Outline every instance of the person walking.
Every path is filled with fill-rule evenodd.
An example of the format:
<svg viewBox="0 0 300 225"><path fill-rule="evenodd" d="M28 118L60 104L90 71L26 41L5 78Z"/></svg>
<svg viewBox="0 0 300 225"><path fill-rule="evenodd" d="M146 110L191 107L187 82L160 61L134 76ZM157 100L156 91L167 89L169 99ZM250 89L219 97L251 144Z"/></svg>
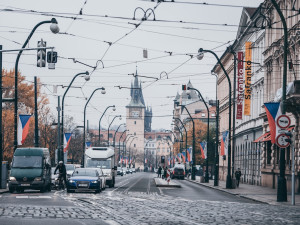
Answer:
<svg viewBox="0 0 300 225"><path fill-rule="evenodd" d="M159 165L158 172L158 177L161 177L162 171L161 165L160 167Z"/></svg>
<svg viewBox="0 0 300 225"><path fill-rule="evenodd" d="M164 172L164 178L166 181L167 175L167 173L168 167L165 167Z"/></svg>
<svg viewBox="0 0 300 225"><path fill-rule="evenodd" d="M237 184L236 182L236 187L239 187L240 178L242 174L241 173L240 168L238 168L238 169L235 173L236 180Z"/></svg>

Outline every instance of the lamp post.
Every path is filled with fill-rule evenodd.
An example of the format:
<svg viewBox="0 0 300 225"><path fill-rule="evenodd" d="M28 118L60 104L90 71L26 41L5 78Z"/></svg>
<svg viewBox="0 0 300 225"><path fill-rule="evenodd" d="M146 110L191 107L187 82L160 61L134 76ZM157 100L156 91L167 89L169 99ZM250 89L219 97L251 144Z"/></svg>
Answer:
<svg viewBox="0 0 300 225"><path fill-rule="evenodd" d="M173 117L174 121L175 120L181 121L179 122L181 123L183 128L184 128L186 134L186 145L185 150L186 148L185 153L187 158L187 150L188 152L187 148L188 150L187 145L188 145L187 142L188 139L187 138L188 137L186 128L185 127L183 122L178 118ZM186 162L184 162L185 168L185 172L186 170Z"/></svg>
<svg viewBox="0 0 300 225"><path fill-rule="evenodd" d="M22 47L22 50L20 50L17 56L15 64L15 84L14 103L14 151L15 151L18 145L17 138L17 128L18 122L17 118L18 110L18 64L22 53L24 48L25 48L31 38L33 34L40 25L48 23L51 23L50 30L55 34L59 32L59 28L57 24L57 20L54 18L50 19L52 20L43 21L39 23L34 27L29 35L26 40Z"/></svg>
<svg viewBox="0 0 300 225"><path fill-rule="evenodd" d="M115 138L118 131L121 126L123 125L127 126L126 125L125 123L121 124L120 124L115 132L113 139L113 147L115 147Z"/></svg>
<svg viewBox="0 0 300 225"><path fill-rule="evenodd" d="M101 143L101 136L100 138L101 134L100 136L101 132L101 121L107 110L112 107L114 112L116 110L115 105L111 105L113 106L108 106L104 111L101 116L99 120L99 132L98 130L99 138L99 147Z"/></svg>
<svg viewBox="0 0 300 225"><path fill-rule="evenodd" d="M231 90L232 90L231 86L231 82L230 78L223 65L220 59L219 58L213 51L209 50L205 50L201 48L200 48L198 52L199 53L197 57L200 61L203 58L204 54L204 52L207 52L213 54L217 60L227 78L229 87L229 97L228 95L229 101L229 126L228 139L229 137L228 146L228 168L226 182L226 188L228 189L232 188L231 169L231 107Z"/></svg>
<svg viewBox="0 0 300 225"><path fill-rule="evenodd" d="M171 130L165 130L172 133L174 137L174 141L177 142L177 138L173 131Z"/></svg>
<svg viewBox="0 0 300 225"><path fill-rule="evenodd" d="M84 127L83 131L84 129L83 134L83 149L82 162L83 168L84 166L84 160L85 144L86 146L85 139L85 132L86 134L85 130L86 126L85 127L86 122L85 124L86 118L86 109L89 102L96 91L101 90L101 94L105 94L106 93L105 88L101 87L102 88L98 88L93 91L86 103L84 109Z"/></svg>
<svg viewBox="0 0 300 225"><path fill-rule="evenodd" d="M176 102L177 106L181 106L181 107L185 108L193 124L193 135L192 152L192 162L193 160L192 169L192 180L195 180L196 169L195 166L196 162L195 151L195 125L194 120L191 115L189 111L186 107L185 105L180 105L178 101L177 104Z"/></svg>
<svg viewBox="0 0 300 225"><path fill-rule="evenodd" d="M276 1L277 0L271 0L272 3L276 10L279 15L282 22L284 34L283 63L283 67L282 88L282 93L281 106L282 114L285 115L286 113L286 95L287 73L287 64L288 42L288 31L286 21L284 16L279 6ZM286 202L287 200L287 190L285 174L285 148L281 148L280 151L280 174L278 177L277 202Z"/></svg>
<svg viewBox="0 0 300 225"><path fill-rule="evenodd" d="M209 125L210 119L209 114L210 116L209 111L209 109L207 104L204 99L199 90L195 89L196 88L187 87L188 90L195 90L198 94L200 98L201 98L205 105L207 110L207 119L208 117L207 126L207 153L206 164L205 181L207 183L209 183L208 166L208 153L209 137Z"/></svg>
<svg viewBox="0 0 300 225"><path fill-rule="evenodd" d="M107 143L109 147L109 131L110 127L116 118L119 117L121 121L122 118L121 115L117 115L115 116L114 116L113 120L111 122L108 127L108 139L107 137L108 143Z"/></svg>
<svg viewBox="0 0 300 225"><path fill-rule="evenodd" d="M219 169L219 154L218 150L219 134L218 130L219 116L219 101L217 97L217 92L218 78L217 74L213 73L211 74L216 77L216 135L215 152L215 173L214 182L214 186L218 186L219 180L218 181Z"/></svg>
<svg viewBox="0 0 300 225"><path fill-rule="evenodd" d="M59 155L62 161L63 158L63 154L64 138L64 103L65 97L71 86L76 78L81 75L85 75L85 79L86 81L90 80L89 72L86 71L86 72L79 73L74 76L67 88L63 95L62 100L61 118L61 145L58 151L59 151ZM59 159L58 161L60 161Z"/></svg>
<svg viewBox="0 0 300 225"><path fill-rule="evenodd" d="M130 131L127 129L123 131L119 139L119 162L120 160L120 142L122 137L126 131ZM124 142L124 141L123 140L123 142Z"/></svg>
<svg viewBox="0 0 300 225"><path fill-rule="evenodd" d="M179 126L177 124L173 123L174 124L170 124L176 126L181 136L180 147L180 154L182 151L182 147L183 139L183 135L181 131Z"/></svg>
<svg viewBox="0 0 300 225"><path fill-rule="evenodd" d="M124 142L123 143L123 154L126 155L126 148L128 140L132 137L134 137L134 135L130 134L128 135L127 135Z"/></svg>
<svg viewBox="0 0 300 225"><path fill-rule="evenodd" d="M138 138L135 136L131 141L129 145L129 160L131 157L130 152L130 148L132 143L135 138ZM129 165L129 168L131 168L131 162Z"/></svg>

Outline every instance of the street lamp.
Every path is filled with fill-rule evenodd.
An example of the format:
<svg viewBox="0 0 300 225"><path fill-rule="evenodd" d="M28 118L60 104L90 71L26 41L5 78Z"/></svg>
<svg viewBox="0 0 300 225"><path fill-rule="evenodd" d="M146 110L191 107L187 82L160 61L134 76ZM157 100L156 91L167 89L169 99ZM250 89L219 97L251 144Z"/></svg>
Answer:
<svg viewBox="0 0 300 225"><path fill-rule="evenodd" d="M122 137L126 131L130 131L127 129L125 129L122 133L119 139L119 162L120 160L120 142ZM124 141L123 140L123 142L124 142Z"/></svg>
<svg viewBox="0 0 300 225"><path fill-rule="evenodd" d="M165 131L171 132L174 137L174 141L177 142L177 138L172 130L167 130Z"/></svg>
<svg viewBox="0 0 300 225"><path fill-rule="evenodd" d="M71 86L76 78L81 75L85 75L85 79L87 82L90 78L89 73L88 71L80 73L79 73L74 76L67 88L63 95L62 100L61 120L61 145L59 149L59 155L62 161L63 157L63 153L64 139L64 103L65 97ZM58 161L60 161L59 159Z"/></svg>
<svg viewBox="0 0 300 225"><path fill-rule="evenodd" d="M195 180L196 169L195 164L196 164L195 149L196 151L195 146L195 125L194 120L191 115L189 111L185 105L180 105L179 102L176 102L176 105L185 108L193 124L193 132L192 137L193 135L192 151L192 162L193 160L192 167L192 180Z"/></svg>
<svg viewBox="0 0 300 225"><path fill-rule="evenodd" d="M125 123L121 124L120 124L115 132L113 139L113 147L115 147L115 138L118 131L121 126L123 125L127 126L126 125Z"/></svg>
<svg viewBox="0 0 300 225"><path fill-rule="evenodd" d="M231 90L232 90L231 86L231 82L230 78L221 61L219 58L213 51L209 50L205 50L201 48L200 48L198 52L199 53L197 57L199 60L203 59L204 53L205 52L207 52L213 54L217 60L227 78L229 87L229 97L228 95L229 101L229 134L228 139L229 137L228 146L228 167L226 183L226 187L227 189L232 188L231 169L231 107Z"/></svg>
<svg viewBox="0 0 300 225"><path fill-rule="evenodd" d="M136 137L134 135L130 134L129 133L126 137L124 142L123 143L123 155L126 155L126 149L127 143L131 137Z"/></svg>
<svg viewBox="0 0 300 225"><path fill-rule="evenodd" d="M82 164L84 168L84 160L85 144L86 146L85 139L85 129L86 125L85 127L86 122L85 124L86 118L86 109L89 102L96 91L101 90L101 94L105 94L106 92L104 87L100 87L102 88L96 88L92 93L86 103L84 109L84 124L83 139L83 149Z"/></svg>
<svg viewBox="0 0 300 225"><path fill-rule="evenodd" d="M219 180L218 182L219 170L219 154L218 150L219 134L218 128L219 120L219 101L217 97L217 91L218 79L218 75L212 71L211 70L211 74L216 77L216 135L215 152L215 173L214 182L214 186L218 186Z"/></svg>
<svg viewBox="0 0 300 225"><path fill-rule="evenodd" d="M199 90L196 89L191 87L187 87L188 90L195 90L198 94L200 98L201 98L205 105L207 110L207 116L208 120L207 125L207 147L206 145L207 150L206 167L205 178L205 182L208 183L209 183L208 166L208 153L209 137L209 123L210 119L209 114L209 109L207 104L204 99Z"/></svg>
<svg viewBox="0 0 300 225"><path fill-rule="evenodd" d="M101 134L100 136L101 132L101 121L104 115L108 109L112 107L114 112L115 111L116 111L115 105L111 105L113 106L108 106L104 111L101 116L99 122L99 132L98 130L99 138L99 147L101 143L101 136L100 138Z"/></svg>
<svg viewBox="0 0 300 225"><path fill-rule="evenodd" d="M122 119L121 115L117 115L115 116L114 116L113 120L111 122L108 127L108 147L109 145L109 131L110 127L116 118L117 118L118 116L121 121Z"/></svg>
<svg viewBox="0 0 300 225"><path fill-rule="evenodd" d="M48 23L51 23L50 30L55 34L59 32L59 28L57 24L57 20L54 18L50 19L52 20L43 21L39 23L34 27L29 35L26 40L22 47L22 50L20 50L17 56L15 64L15 84L14 103L14 152L18 145L17 138L17 128L18 122L17 118L18 108L18 66L19 60L23 51L23 50L26 46L31 38L33 34L40 25Z"/></svg>
<svg viewBox="0 0 300 225"><path fill-rule="evenodd" d="M173 117L174 121L175 120L181 121L180 122L185 131L186 135L186 148L185 146L186 150L185 152L186 154L186 158L187 156L187 150L188 152L187 148L188 150L187 145L188 145L187 142L188 138L187 140L188 135L187 137L187 131L185 127L183 122L178 118ZM184 162L185 168L185 172L186 170L186 162Z"/></svg>
<svg viewBox="0 0 300 225"><path fill-rule="evenodd" d="M180 147L180 154L182 151L182 147L183 139L183 135L181 131L179 126L176 124L174 123L170 124L176 126L181 136Z"/></svg>
<svg viewBox="0 0 300 225"><path fill-rule="evenodd" d="M137 138L137 136L135 136L131 141L129 145L129 160L131 157L130 152L130 148L132 143L135 138ZM129 168L131 168L131 164L130 163Z"/></svg>

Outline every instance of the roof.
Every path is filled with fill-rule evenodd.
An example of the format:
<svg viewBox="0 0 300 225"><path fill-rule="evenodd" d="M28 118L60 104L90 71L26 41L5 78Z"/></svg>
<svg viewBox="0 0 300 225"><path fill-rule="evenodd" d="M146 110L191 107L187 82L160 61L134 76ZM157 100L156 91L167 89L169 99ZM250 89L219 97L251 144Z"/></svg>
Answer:
<svg viewBox="0 0 300 225"><path fill-rule="evenodd" d="M114 154L114 148L110 147L93 147L86 149L85 154L85 155L91 158L102 159L106 159L112 157Z"/></svg>

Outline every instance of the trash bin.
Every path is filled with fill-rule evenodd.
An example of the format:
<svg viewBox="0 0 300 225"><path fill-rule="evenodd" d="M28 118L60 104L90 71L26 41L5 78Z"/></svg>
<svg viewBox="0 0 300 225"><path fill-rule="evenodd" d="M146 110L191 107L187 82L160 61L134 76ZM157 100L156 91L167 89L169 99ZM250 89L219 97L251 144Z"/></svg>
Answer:
<svg viewBox="0 0 300 225"><path fill-rule="evenodd" d="M236 187L236 179L234 178L232 178L232 189L235 189Z"/></svg>
<svg viewBox="0 0 300 225"><path fill-rule="evenodd" d="M0 184L0 189L6 189L7 187L7 181L8 169L7 171L8 166L8 162L6 161L2 161L2 164L1 165L2 167L1 170L2 168L1 173L2 171Z"/></svg>

